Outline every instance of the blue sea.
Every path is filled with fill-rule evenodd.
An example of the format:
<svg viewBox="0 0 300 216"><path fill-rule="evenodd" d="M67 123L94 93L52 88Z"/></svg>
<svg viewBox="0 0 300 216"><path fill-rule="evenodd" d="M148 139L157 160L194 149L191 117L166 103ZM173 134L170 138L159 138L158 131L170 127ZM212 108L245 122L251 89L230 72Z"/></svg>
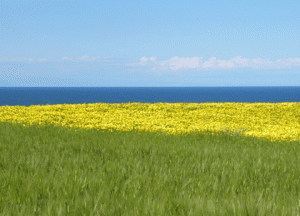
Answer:
<svg viewBox="0 0 300 216"><path fill-rule="evenodd" d="M300 86L287 87L281 86L279 87L0 87L0 106L17 106L44 105L48 104L52 105L59 104L108 103L132 103L136 102L145 103L156 103L160 102L165 103L212 103L233 102L240 103L244 102L251 103L271 103L294 102L300 102Z"/></svg>

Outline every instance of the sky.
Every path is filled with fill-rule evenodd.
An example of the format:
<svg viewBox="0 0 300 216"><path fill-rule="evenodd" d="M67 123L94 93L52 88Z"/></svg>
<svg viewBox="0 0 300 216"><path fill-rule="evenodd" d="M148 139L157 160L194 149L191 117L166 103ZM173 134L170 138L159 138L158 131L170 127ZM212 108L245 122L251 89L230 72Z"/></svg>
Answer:
<svg viewBox="0 0 300 216"><path fill-rule="evenodd" d="M80 1L46 0L1 0L0 5L0 87L208 87L263 86L300 86L300 25L299 0L282 1L278 0L233 0L229 1L219 0L180 0L86 0Z"/></svg>

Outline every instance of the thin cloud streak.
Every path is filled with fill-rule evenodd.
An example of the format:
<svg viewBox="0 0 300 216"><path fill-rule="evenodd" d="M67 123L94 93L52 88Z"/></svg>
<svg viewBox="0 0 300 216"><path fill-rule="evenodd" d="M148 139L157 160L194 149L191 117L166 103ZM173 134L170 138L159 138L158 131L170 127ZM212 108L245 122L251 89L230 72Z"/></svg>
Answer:
<svg viewBox="0 0 300 216"><path fill-rule="evenodd" d="M152 65L152 69L161 70L181 70L196 69L200 70L205 69L228 69L243 68L247 67L256 69L267 68L281 68L300 67L300 58L289 58L277 59L275 62L267 59L259 58L250 59L252 58L244 58L240 56L227 60L218 59L215 57L211 57L209 60L203 61L203 57L198 57L196 56L191 58L187 57L180 57L176 56L167 60L163 61L157 61L157 57L154 56L149 58L145 57L140 58L140 61L136 63L131 63L125 64L125 66L136 67L140 66L151 67Z"/></svg>
<svg viewBox="0 0 300 216"><path fill-rule="evenodd" d="M51 60L51 58L49 57L45 58L40 58L36 59L32 58L0 58L0 62L31 62L29 63L38 62L50 62Z"/></svg>
<svg viewBox="0 0 300 216"><path fill-rule="evenodd" d="M68 57L66 56L59 60L53 60L53 59L49 57L45 58L0 58L0 62L28 62L32 63L37 62L101 62L107 60L114 59L114 57L91 57L87 55L77 58L71 57Z"/></svg>
<svg viewBox="0 0 300 216"><path fill-rule="evenodd" d="M68 57L66 56L64 57L59 61L64 62L99 62L109 59L113 59L113 57L91 57L87 55L83 56L79 58Z"/></svg>

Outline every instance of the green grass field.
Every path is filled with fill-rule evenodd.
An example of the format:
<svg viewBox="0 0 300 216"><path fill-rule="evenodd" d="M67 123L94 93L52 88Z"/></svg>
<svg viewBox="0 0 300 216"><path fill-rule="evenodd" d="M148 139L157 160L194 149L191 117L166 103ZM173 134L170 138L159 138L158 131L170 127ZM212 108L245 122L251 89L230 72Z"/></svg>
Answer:
<svg viewBox="0 0 300 216"><path fill-rule="evenodd" d="M35 125L27 128L17 124L0 122L0 215L142 215L296 215L300 215L300 142L272 142L268 140L221 133L217 136L207 133L182 136L178 135L168 135L163 133L106 131L88 130L70 131L63 127L57 128L50 126L39 128Z"/></svg>

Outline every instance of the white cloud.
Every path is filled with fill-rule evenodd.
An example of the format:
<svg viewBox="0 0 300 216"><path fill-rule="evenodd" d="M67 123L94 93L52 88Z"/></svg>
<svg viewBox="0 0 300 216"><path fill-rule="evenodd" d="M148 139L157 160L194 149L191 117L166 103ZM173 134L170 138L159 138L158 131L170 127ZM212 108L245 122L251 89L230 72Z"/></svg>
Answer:
<svg viewBox="0 0 300 216"><path fill-rule="evenodd" d="M153 56L149 58L145 57L141 57L139 62L135 63L129 63L124 65L127 66L138 66L143 65L141 66L145 65L148 65L152 63L152 64L155 63L156 63L156 61L157 57Z"/></svg>
<svg viewBox="0 0 300 216"><path fill-rule="evenodd" d="M153 57L155 56L149 58L151 59L148 59L154 62L156 61L157 57Z"/></svg>
<svg viewBox="0 0 300 216"><path fill-rule="evenodd" d="M240 65L242 67L247 67L249 63L249 59L245 58L241 58L241 56L239 56L237 57L231 60L233 60L234 61L236 65Z"/></svg>
<svg viewBox="0 0 300 216"><path fill-rule="evenodd" d="M18 62L32 62L30 63L35 62L46 62L50 61L51 58L49 57L47 58L41 58L37 59L33 58L1 58L0 61Z"/></svg>
<svg viewBox="0 0 300 216"><path fill-rule="evenodd" d="M66 56L62 58L62 61L73 61L75 59L72 57L66 57Z"/></svg>
<svg viewBox="0 0 300 216"><path fill-rule="evenodd" d="M43 58L37 59L37 62L49 62L50 60L49 56L48 58Z"/></svg>
<svg viewBox="0 0 300 216"><path fill-rule="evenodd" d="M141 64L145 64L149 59L145 57L142 57L140 60Z"/></svg>
<svg viewBox="0 0 300 216"><path fill-rule="evenodd" d="M78 62L98 62L102 61L106 59L110 59L113 57L91 57L87 55L77 58L64 56L60 61L64 61L65 63L65 61Z"/></svg>
<svg viewBox="0 0 300 216"><path fill-rule="evenodd" d="M187 58L180 58L176 56L168 60L160 62L158 62L158 65L166 67L168 67L172 70L177 70L184 69L195 68L199 67L202 61L202 58L197 57Z"/></svg>
<svg viewBox="0 0 300 216"><path fill-rule="evenodd" d="M62 62L98 62L103 61L108 59L112 59L112 57L91 57L87 55L77 58L71 57L66 56L59 60L57 61ZM50 57L44 58L5 58L1 57L0 60L0 62L8 61L19 62L47 62L51 61L51 59Z"/></svg>
<svg viewBox="0 0 300 216"><path fill-rule="evenodd" d="M267 59L259 58L253 58L255 59L248 58L244 58L240 56L227 60L223 59L218 59L215 57L211 57L210 59L203 62L203 58L195 56L190 58L188 57L180 57L176 56L167 60L163 61L157 61L157 57L153 57L155 56L149 58L145 57L140 58L140 62L132 63L125 64L125 66L145 66L152 67L152 69L167 70L171 70L176 71L174 70L200 69L198 70L205 69L225 69L244 68L246 67L258 69L263 68L275 68L300 67L300 58L277 59L276 61L272 61Z"/></svg>
<svg viewBox="0 0 300 216"><path fill-rule="evenodd" d="M275 61L275 64L278 65L285 65L286 67L299 66L300 64L300 58L287 58L289 59L283 58L285 59L279 59Z"/></svg>
<svg viewBox="0 0 300 216"><path fill-rule="evenodd" d="M217 58L215 57L211 57L209 60L204 62L201 67L204 68L210 68L215 66L216 64L216 62Z"/></svg>
<svg viewBox="0 0 300 216"><path fill-rule="evenodd" d="M87 56L83 56L77 59L79 59L79 61L94 61L95 58L92 58L86 55Z"/></svg>

